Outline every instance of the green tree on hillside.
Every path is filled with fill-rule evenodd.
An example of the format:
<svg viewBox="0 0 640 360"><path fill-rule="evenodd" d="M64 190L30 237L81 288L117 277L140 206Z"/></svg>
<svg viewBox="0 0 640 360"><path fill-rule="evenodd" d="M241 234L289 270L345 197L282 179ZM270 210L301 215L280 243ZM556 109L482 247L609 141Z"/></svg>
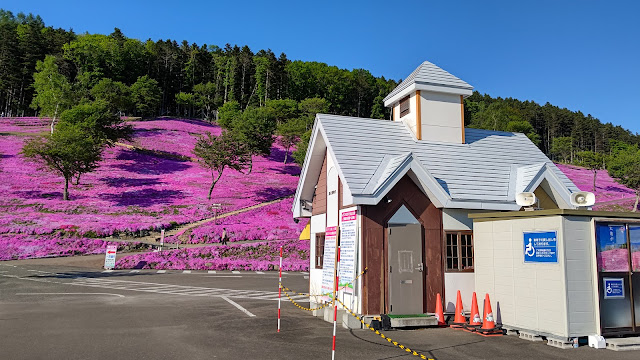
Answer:
<svg viewBox="0 0 640 360"><path fill-rule="evenodd" d="M640 150L637 145L626 145L618 142L618 148L614 150L607 163L607 169L610 175L626 186L635 190L636 197L632 212L636 212L640 197Z"/></svg>
<svg viewBox="0 0 640 360"><path fill-rule="evenodd" d="M43 61L38 61L36 67L37 72L34 75L34 83L35 95L31 104L32 108L40 110L40 115L50 117L51 119L50 130L53 135L55 124L60 114L73 105L73 97L71 85L65 76L59 73L55 57L51 56L47 56Z"/></svg>
<svg viewBox="0 0 640 360"><path fill-rule="evenodd" d="M78 105L64 112L61 116L58 126L61 129L72 128L76 128L102 145L107 146L112 146L121 139L130 140L133 132L132 126L125 123L120 117L113 113L108 105L104 102L100 101Z"/></svg>
<svg viewBox="0 0 640 360"><path fill-rule="evenodd" d="M558 137L553 139L550 151L551 155L558 161L566 163L572 158L573 150L573 138L569 137Z"/></svg>
<svg viewBox="0 0 640 360"><path fill-rule="evenodd" d="M104 102L114 113L123 113L129 110L132 106L132 101L130 89L126 85L121 82L112 80L108 78L103 78L90 91L92 96L95 100Z"/></svg>
<svg viewBox="0 0 640 360"><path fill-rule="evenodd" d="M69 127L62 129L56 129L53 134L48 136L38 137L27 140L22 150L23 155L43 165L44 168L62 176L64 180L63 200L69 200L69 183L74 177L77 178L81 175L92 171L98 167L98 163L101 159L102 148L102 144L91 137L77 127Z"/></svg>
<svg viewBox="0 0 640 360"><path fill-rule="evenodd" d="M285 149L285 153L284 164L287 164L288 154L290 149L299 142L302 135L306 129L305 119L301 118L297 118L281 124L277 128L278 141Z"/></svg>
<svg viewBox="0 0 640 360"><path fill-rule="evenodd" d="M228 168L239 171L246 167L250 161L250 153L246 145L239 141L228 131L225 131L218 136L208 133L204 136L199 137L194 148L194 153L197 157L200 164L211 172L212 182L208 194L208 199L211 199L212 192L215 186L221 177L225 169Z"/></svg>
<svg viewBox="0 0 640 360"><path fill-rule="evenodd" d="M577 164L586 168L593 172L593 184L592 191L596 192L596 182L597 170L604 168L603 160L603 156L599 153L595 153L591 151L583 151L576 153Z"/></svg>
<svg viewBox="0 0 640 360"><path fill-rule="evenodd" d="M242 112L242 116L234 122L232 130L237 139L247 146L249 151L252 156L269 156L274 140L274 136L276 128L276 121L275 116L272 110L263 106L262 108L250 108ZM252 160L249 166L248 173L252 172Z"/></svg>
<svg viewBox="0 0 640 360"><path fill-rule="evenodd" d="M146 75L138 78L138 79L135 83L131 85L131 93L135 108L139 115L146 117L156 114L161 98L162 93L157 81Z"/></svg>
<svg viewBox="0 0 640 360"><path fill-rule="evenodd" d="M241 118L242 112L240 108L240 104L236 101L231 101L226 103L218 109L218 124L225 129L231 130L236 122Z"/></svg>

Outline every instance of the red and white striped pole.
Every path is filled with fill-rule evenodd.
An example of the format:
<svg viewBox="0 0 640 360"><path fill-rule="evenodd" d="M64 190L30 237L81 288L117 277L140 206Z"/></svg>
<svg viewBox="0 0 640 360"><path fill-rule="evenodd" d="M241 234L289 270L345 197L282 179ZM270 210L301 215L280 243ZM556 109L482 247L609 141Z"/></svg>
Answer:
<svg viewBox="0 0 640 360"><path fill-rule="evenodd" d="M338 268L339 270L340 256L340 248L338 245L337 252L337 258L335 270L336 271L335 284L334 299L333 297L334 305L334 312L333 333L332 356L332 360L336 359L335 358L335 345L336 339L337 317L337 302L336 300L338 295L339 277L339 273Z"/></svg>
<svg viewBox="0 0 640 360"><path fill-rule="evenodd" d="M281 284L282 278L282 262L283 252L283 248L281 245L280 249L280 253L279 274L279 288L278 309L278 317L277 328L277 332L280 332L281 322L281 300L282 282Z"/></svg>

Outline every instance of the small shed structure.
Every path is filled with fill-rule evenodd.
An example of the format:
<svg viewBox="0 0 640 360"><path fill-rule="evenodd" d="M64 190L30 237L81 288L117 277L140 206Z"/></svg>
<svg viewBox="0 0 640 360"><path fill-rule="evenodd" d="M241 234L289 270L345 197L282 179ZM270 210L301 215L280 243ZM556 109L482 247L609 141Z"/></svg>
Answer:
<svg viewBox="0 0 640 360"><path fill-rule="evenodd" d="M473 214L474 223L475 287L478 292L490 294L497 321L507 328L516 329L559 338L571 338L591 335L640 334L640 214L557 209L553 210Z"/></svg>

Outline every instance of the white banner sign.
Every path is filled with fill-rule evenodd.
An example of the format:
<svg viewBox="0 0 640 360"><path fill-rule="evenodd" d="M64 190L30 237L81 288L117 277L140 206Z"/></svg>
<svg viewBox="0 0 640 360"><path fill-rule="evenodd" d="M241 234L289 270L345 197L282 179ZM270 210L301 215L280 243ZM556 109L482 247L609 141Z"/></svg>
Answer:
<svg viewBox="0 0 640 360"><path fill-rule="evenodd" d="M117 245L107 245L106 249L105 258L104 268L107 269L113 269L115 266L116 261Z"/></svg>
<svg viewBox="0 0 640 360"><path fill-rule="evenodd" d="M325 234L324 253L323 260L322 283L321 290L323 294L332 293L335 285L334 270L336 253L337 227L327 227Z"/></svg>
<svg viewBox="0 0 640 360"><path fill-rule="evenodd" d="M340 253L339 286L345 294L353 294L353 289L355 285L353 283L355 276L356 266L355 262L356 254L357 228L357 210L351 210L349 211L342 211L340 217Z"/></svg>

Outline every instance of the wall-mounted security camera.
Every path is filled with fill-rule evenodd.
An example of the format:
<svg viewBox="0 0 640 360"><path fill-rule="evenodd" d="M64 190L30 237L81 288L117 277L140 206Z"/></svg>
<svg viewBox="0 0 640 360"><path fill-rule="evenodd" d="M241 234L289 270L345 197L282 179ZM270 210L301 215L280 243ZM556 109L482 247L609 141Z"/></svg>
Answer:
<svg viewBox="0 0 640 360"><path fill-rule="evenodd" d="M572 193L570 199L571 205L578 207L589 207L594 205L595 203L595 195L591 192L574 192L576 193Z"/></svg>

